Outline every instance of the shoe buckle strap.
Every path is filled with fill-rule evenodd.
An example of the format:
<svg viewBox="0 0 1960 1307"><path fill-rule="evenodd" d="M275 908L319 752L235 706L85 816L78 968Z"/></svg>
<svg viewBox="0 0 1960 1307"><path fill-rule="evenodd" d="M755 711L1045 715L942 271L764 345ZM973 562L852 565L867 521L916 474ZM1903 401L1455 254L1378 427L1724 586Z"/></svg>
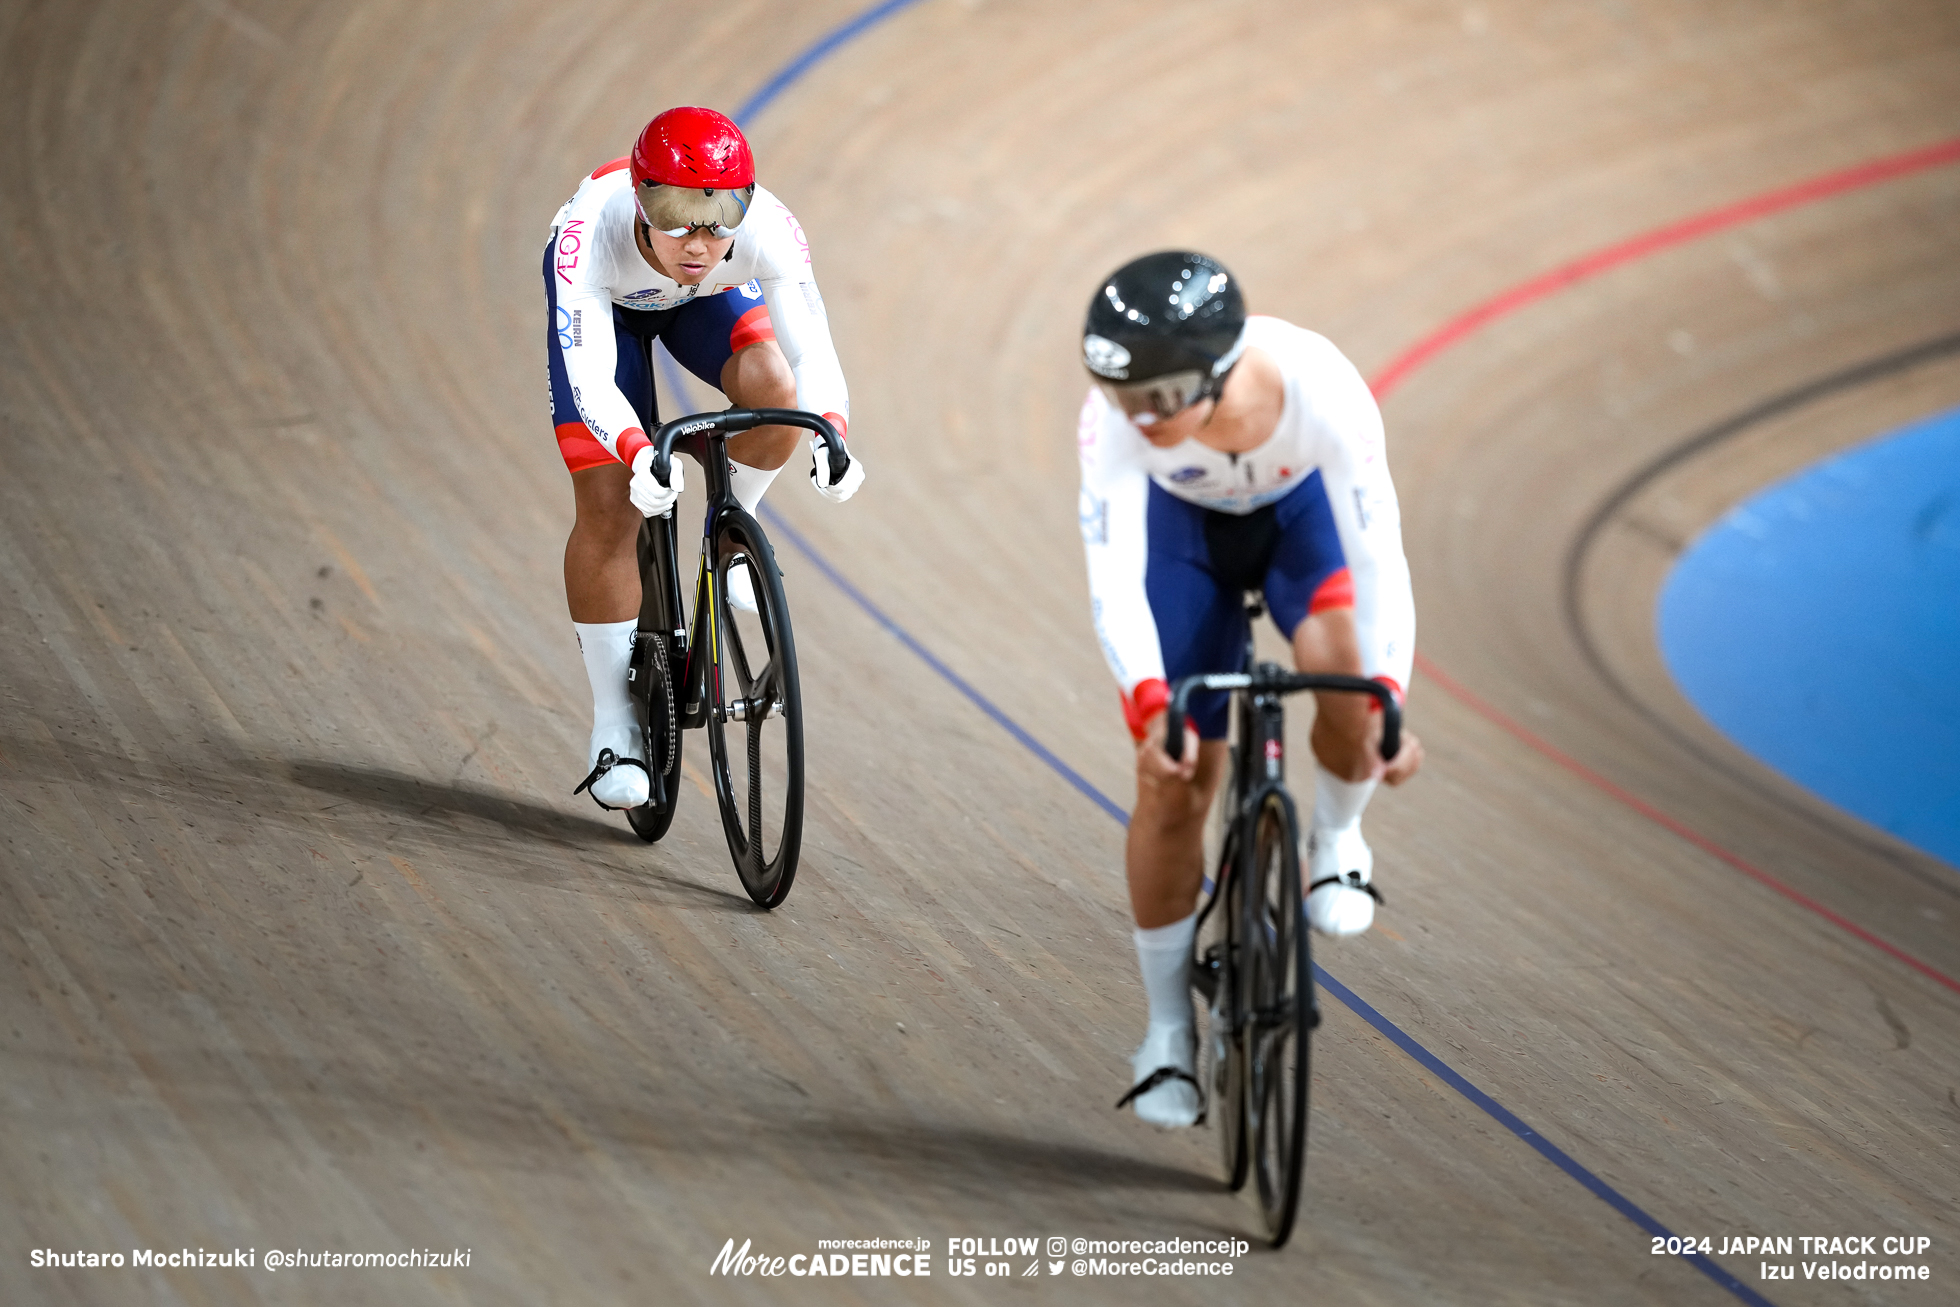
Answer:
<svg viewBox="0 0 1960 1307"><path fill-rule="evenodd" d="M649 770L641 759L617 755L611 748L602 748L594 768L572 792L574 796L587 790L615 767L628 765L638 767L644 772ZM595 801L608 810L617 810L599 800L594 795Z"/></svg>
<svg viewBox="0 0 1960 1307"><path fill-rule="evenodd" d="M1372 883L1361 881L1359 871L1352 871L1343 876L1338 875L1323 877L1310 883L1307 891L1309 895L1320 888L1331 885L1336 885L1365 893L1375 900L1377 904L1385 906L1385 899Z"/></svg>
<svg viewBox="0 0 1960 1307"><path fill-rule="evenodd" d="M1131 1104L1135 1099L1169 1081L1180 1080L1190 1083L1199 1092L1200 1110L1197 1123L1202 1124L1205 1118L1203 1086L1192 1074L1174 1066L1166 1065L1158 1068L1131 1088L1114 1106L1119 1110Z"/></svg>

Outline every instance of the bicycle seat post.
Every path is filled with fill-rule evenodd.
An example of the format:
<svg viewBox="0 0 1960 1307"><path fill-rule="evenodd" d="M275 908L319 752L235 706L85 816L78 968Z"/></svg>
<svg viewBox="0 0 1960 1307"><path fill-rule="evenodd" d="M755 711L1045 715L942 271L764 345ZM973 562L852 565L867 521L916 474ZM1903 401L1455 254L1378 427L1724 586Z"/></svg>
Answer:
<svg viewBox="0 0 1960 1307"><path fill-rule="evenodd" d="M1264 592L1255 588L1244 592L1242 600L1246 617L1245 651L1241 670L1249 673L1256 669L1256 629L1258 620L1265 614Z"/></svg>

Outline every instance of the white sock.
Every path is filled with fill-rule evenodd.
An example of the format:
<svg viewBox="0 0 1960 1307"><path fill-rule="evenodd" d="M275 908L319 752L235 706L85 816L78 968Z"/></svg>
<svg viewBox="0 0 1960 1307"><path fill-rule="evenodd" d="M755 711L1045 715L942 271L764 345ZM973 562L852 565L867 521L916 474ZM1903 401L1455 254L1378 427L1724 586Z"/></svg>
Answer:
<svg viewBox="0 0 1960 1307"><path fill-rule="evenodd" d="M1335 776L1322 764L1315 762L1315 802L1311 822L1315 829L1336 833L1344 832L1356 826L1378 784L1374 779L1357 782L1344 781Z"/></svg>
<svg viewBox="0 0 1960 1307"><path fill-rule="evenodd" d="M1189 962L1197 915L1195 911L1185 919L1157 928L1136 928L1134 936L1141 970L1149 1002L1149 1023L1151 1027L1172 1026L1190 1029L1193 1023Z"/></svg>
<svg viewBox="0 0 1960 1307"><path fill-rule="evenodd" d="M733 493L745 511L754 516L764 495L773 481L782 472L781 468L769 470L752 467L731 459L729 463Z"/></svg>
<svg viewBox="0 0 1960 1307"><path fill-rule="evenodd" d="M636 620L610 623L574 623L593 693L594 706L593 753L601 747L612 747L616 752L629 751L636 756L641 751L631 743L636 738L634 709L628 694L626 676L631 657Z"/></svg>

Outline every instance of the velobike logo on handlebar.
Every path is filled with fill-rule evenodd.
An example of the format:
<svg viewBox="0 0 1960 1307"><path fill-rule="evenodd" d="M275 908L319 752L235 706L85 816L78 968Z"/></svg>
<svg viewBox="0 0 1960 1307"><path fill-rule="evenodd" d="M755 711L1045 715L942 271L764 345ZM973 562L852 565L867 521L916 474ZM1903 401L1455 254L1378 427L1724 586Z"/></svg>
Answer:
<svg viewBox="0 0 1960 1307"><path fill-rule="evenodd" d="M711 418L706 420L690 423L679 428L675 431L677 436L686 436L715 429L717 425L717 420Z"/></svg>

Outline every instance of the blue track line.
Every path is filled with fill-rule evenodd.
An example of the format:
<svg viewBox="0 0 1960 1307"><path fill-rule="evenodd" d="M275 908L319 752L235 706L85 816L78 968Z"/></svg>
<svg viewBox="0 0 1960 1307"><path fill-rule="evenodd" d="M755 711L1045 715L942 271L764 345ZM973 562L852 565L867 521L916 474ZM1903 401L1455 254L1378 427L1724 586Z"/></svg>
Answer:
<svg viewBox="0 0 1960 1307"><path fill-rule="evenodd" d="M1479 1108L1641 1229L1664 1238L1677 1237L1646 1212L1551 1143L1316 964L1315 980L1371 1026ZM776 511L763 505L761 516L769 530L779 532L854 603L990 718L1120 824L1128 826L1128 814L962 678L867 597ZM744 124L819 62L844 44L919 0L886 0L829 32L777 73L737 111L733 118ZM1775 1306L1703 1254L1687 1254L1684 1259L1714 1282L1753 1307ZM687 393L679 368L662 350L657 355L672 392L678 397Z"/></svg>
<svg viewBox="0 0 1960 1307"><path fill-rule="evenodd" d="M806 49L777 73L736 110L732 117L745 128L749 122L810 69L840 47L897 13L916 4L920 0L885 0L837 27Z"/></svg>
<svg viewBox="0 0 1960 1307"><path fill-rule="evenodd" d="M873 619L964 695L967 699L1083 794L1121 824L1128 825L1128 814L940 660L930 650L886 614L819 553L797 530L766 504L760 512L769 530L786 536L811 563Z"/></svg>
<svg viewBox="0 0 1960 1307"><path fill-rule="evenodd" d="M1312 968L1317 982L1398 1047L1622 1215L1652 1235L1670 1239L1674 1235L1651 1216L1523 1122L1520 1118L1454 1070L1315 963ZM1772 1307L1763 1297L1704 1254L1690 1253L1682 1256L1710 1279L1746 1302Z"/></svg>

